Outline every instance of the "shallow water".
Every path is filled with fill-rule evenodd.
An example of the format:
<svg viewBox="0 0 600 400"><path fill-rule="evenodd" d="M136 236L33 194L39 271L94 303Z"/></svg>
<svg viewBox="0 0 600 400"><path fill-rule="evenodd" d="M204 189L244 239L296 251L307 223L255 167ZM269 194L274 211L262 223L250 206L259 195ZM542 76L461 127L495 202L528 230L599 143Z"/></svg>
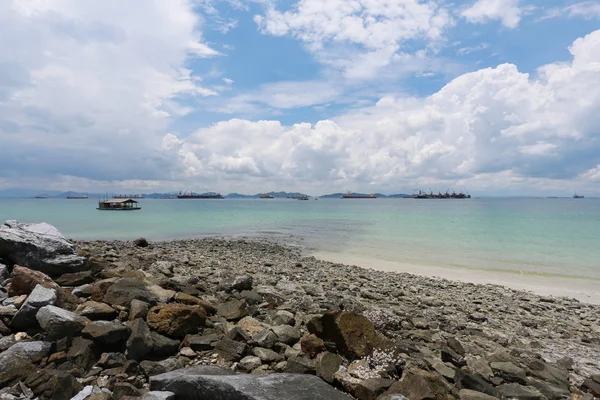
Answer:
<svg viewBox="0 0 600 400"><path fill-rule="evenodd" d="M370 199L361 200L325 199L302 201L287 199L162 200L146 199L140 201L143 210L128 212L96 211L96 200L38 199L0 199L0 220L14 219L31 222L45 221L56 226L68 237L78 239L131 239L141 236L154 240L209 235L262 235L287 237L311 250L319 250L416 265L504 272L551 277L580 277L600 280L600 199L480 199L458 200Z"/></svg>

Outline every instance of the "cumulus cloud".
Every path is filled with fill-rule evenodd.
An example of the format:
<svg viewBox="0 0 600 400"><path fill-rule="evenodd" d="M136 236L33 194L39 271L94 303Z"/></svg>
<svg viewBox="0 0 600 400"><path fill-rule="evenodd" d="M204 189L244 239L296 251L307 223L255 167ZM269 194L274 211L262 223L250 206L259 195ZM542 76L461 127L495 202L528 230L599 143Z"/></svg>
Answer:
<svg viewBox="0 0 600 400"><path fill-rule="evenodd" d="M391 96L382 99L374 106L355 110L332 120L284 126L277 121L250 121L235 119L204 128L177 142L177 151L187 176L226 179L230 185L250 188L261 183L277 184L288 183L323 191L323 184L332 189L357 188L390 189L423 185L465 185L474 189L497 185L549 188L555 179L555 187L564 185L564 180L597 178L600 161L600 119L597 110L600 105L600 30L575 41L569 49L573 57L571 63L556 63L542 66L534 77L520 72L515 65L505 64L459 76L433 95L424 98Z"/></svg>
<svg viewBox="0 0 600 400"><path fill-rule="evenodd" d="M505 27L513 29L517 27L521 19L523 12L519 5L520 0L477 0L476 2L466 9L461 12L461 15L470 22L477 23L482 23L491 20L500 20Z"/></svg>
<svg viewBox="0 0 600 400"><path fill-rule="evenodd" d="M125 178L150 180L168 177L172 161L157 150L169 117L185 115L191 110L177 100L182 96L191 97L216 95L214 91L203 86L184 65L189 57L210 57L219 54L203 42L198 18L187 0L159 2L109 0L100 2L84 2L76 0L50 1L9 1L0 2L0 117L0 175L14 179L34 174L50 176L65 175L100 180L121 179Z"/></svg>
<svg viewBox="0 0 600 400"><path fill-rule="evenodd" d="M577 17L589 20L594 19L600 19L600 4L596 1L585 1L572 4L563 8L553 8L546 10L544 15L537 20L540 21L555 18L562 16L567 16L571 18Z"/></svg>

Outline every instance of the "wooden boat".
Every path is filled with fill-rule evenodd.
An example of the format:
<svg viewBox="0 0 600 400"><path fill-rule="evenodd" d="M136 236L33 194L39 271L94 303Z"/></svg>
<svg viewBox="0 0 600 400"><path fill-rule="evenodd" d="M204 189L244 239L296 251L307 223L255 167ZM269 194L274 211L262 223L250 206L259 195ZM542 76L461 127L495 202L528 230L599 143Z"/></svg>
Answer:
<svg viewBox="0 0 600 400"><path fill-rule="evenodd" d="M132 199L112 199L108 200L101 200L99 201L97 210L103 210L124 211L128 211L139 210L142 208L138 204L138 202Z"/></svg>

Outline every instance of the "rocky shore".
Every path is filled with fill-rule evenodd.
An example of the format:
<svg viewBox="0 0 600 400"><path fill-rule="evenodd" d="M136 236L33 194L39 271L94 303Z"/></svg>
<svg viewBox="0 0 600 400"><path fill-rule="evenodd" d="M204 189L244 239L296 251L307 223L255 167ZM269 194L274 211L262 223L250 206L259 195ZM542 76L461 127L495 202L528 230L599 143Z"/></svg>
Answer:
<svg viewBox="0 0 600 400"><path fill-rule="evenodd" d="M299 249L262 240L212 238L149 243L145 240L67 242L54 227L44 224L27 225L8 220L0 229L0 399L69 399L86 400L134 399L385 399L592 399L600 396L600 307L565 298L543 297L498 286L473 284L365 269L326 262L304 256Z"/></svg>

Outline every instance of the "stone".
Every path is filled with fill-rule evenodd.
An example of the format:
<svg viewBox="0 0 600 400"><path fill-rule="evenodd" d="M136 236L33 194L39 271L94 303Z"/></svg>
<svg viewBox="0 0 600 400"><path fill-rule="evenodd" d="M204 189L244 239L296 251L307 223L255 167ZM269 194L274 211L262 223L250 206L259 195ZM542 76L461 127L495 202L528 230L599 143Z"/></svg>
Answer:
<svg viewBox="0 0 600 400"><path fill-rule="evenodd" d="M238 321L236 325L244 331L248 335L252 337L253 336L259 333L265 329L263 325L259 321L254 318L247 316Z"/></svg>
<svg viewBox="0 0 600 400"><path fill-rule="evenodd" d="M195 296L185 293L180 292L175 294L175 301L179 303L190 305L201 305L205 304L205 302L199 298Z"/></svg>
<svg viewBox="0 0 600 400"><path fill-rule="evenodd" d="M128 358L140 361L144 359L152 350L154 345L154 341L149 327L143 319L139 318L134 321L129 323L130 335L126 343L126 354Z"/></svg>
<svg viewBox="0 0 600 400"><path fill-rule="evenodd" d="M457 368L455 379L454 379L456 384L459 389L468 389L483 393L498 398L500 396L496 388L487 382L479 376Z"/></svg>
<svg viewBox="0 0 600 400"><path fill-rule="evenodd" d="M113 400L119 400L125 397L136 397L138 398L142 396L142 393L134 386L130 383L126 382L118 382L113 385Z"/></svg>
<svg viewBox="0 0 600 400"><path fill-rule="evenodd" d="M527 386L531 386L537 389L541 393L549 400L559 400L567 398L571 396L569 388L555 385L534 378L528 377L526 382Z"/></svg>
<svg viewBox="0 0 600 400"><path fill-rule="evenodd" d="M189 347L196 351L205 351L212 350L214 347L216 342L222 339L219 335L213 334L208 335L190 335L186 336L184 340L184 344Z"/></svg>
<svg viewBox="0 0 600 400"><path fill-rule="evenodd" d="M261 347L268 348L272 348L278 339L277 335L269 329L265 329L253 336L253 340Z"/></svg>
<svg viewBox="0 0 600 400"><path fill-rule="evenodd" d="M91 320L110 320L114 319L118 315L117 311L108 304L94 301L88 301L79 305L75 311L78 314L87 318Z"/></svg>
<svg viewBox="0 0 600 400"><path fill-rule="evenodd" d="M47 399L60 400L69 400L83 389L83 386L78 382L74 376L65 371L61 371L52 369L39 369L27 377L24 381L25 386L32 390L36 396Z"/></svg>
<svg viewBox="0 0 600 400"><path fill-rule="evenodd" d="M167 372L168 372L166 367L164 367L161 363L153 361L152 361L145 360L140 362L140 367L145 376L148 377L161 374Z"/></svg>
<svg viewBox="0 0 600 400"><path fill-rule="evenodd" d="M515 382L523 384L527 383L526 382L526 374L524 370L509 362L492 362L490 366L495 376L497 376L508 382Z"/></svg>
<svg viewBox="0 0 600 400"><path fill-rule="evenodd" d="M0 317L7 317L12 318L17 314L18 310L14 305L9 305L5 306L0 306Z"/></svg>
<svg viewBox="0 0 600 400"><path fill-rule="evenodd" d="M239 291L250 290L252 289L253 277L249 275L240 275L225 280L219 285L228 292L235 290Z"/></svg>
<svg viewBox="0 0 600 400"><path fill-rule="evenodd" d="M461 356L464 356L466 352L463 346L460 341L459 341L454 337L450 337L447 341L448 346L455 352Z"/></svg>
<svg viewBox="0 0 600 400"><path fill-rule="evenodd" d="M85 387L70 400L84 400L88 399L92 396L97 394L102 393L102 389L98 388L100 387L94 386L89 385Z"/></svg>
<svg viewBox="0 0 600 400"><path fill-rule="evenodd" d="M49 354L51 347L51 343L47 342L39 341L24 341L22 342L18 342L13 345L6 351L7 355L19 353L24 355L31 361L36 363L40 361Z"/></svg>
<svg viewBox="0 0 600 400"><path fill-rule="evenodd" d="M277 361L281 361L284 357L280 354L275 352L275 351L269 349L258 347L256 347L252 349L252 355L253 353L256 357L260 358L261 361L265 363L269 363Z"/></svg>
<svg viewBox="0 0 600 400"><path fill-rule="evenodd" d="M249 315L249 310L245 301L241 300L232 300L221 304L217 306L217 314L222 317L228 320L237 320Z"/></svg>
<svg viewBox="0 0 600 400"><path fill-rule="evenodd" d="M440 376L424 370L418 369L411 369L404 372L401 380L392 384L385 393L386 395L399 394L411 400L438 399L445 399L450 398L456 394L454 388Z"/></svg>
<svg viewBox="0 0 600 400"><path fill-rule="evenodd" d="M256 305L262 303L263 299L263 297L255 291L251 290L245 290L240 293L240 297L244 299L248 304L252 305Z"/></svg>
<svg viewBox="0 0 600 400"><path fill-rule="evenodd" d="M301 336L299 329L292 327L288 325L280 325L272 327L272 331L274 332L278 339L278 341L291 345L299 341Z"/></svg>
<svg viewBox="0 0 600 400"><path fill-rule="evenodd" d="M2 336L7 336L11 335L12 331L8 328L2 320L1 318L0 320L0 338L2 338ZM2 351L1 346L0 347L0 351Z"/></svg>
<svg viewBox="0 0 600 400"><path fill-rule="evenodd" d="M36 314L42 307L55 304L57 300L57 294L55 289L45 287L37 284L13 318L10 323L11 327L15 329L22 329L24 330L28 328L37 326Z"/></svg>
<svg viewBox="0 0 600 400"><path fill-rule="evenodd" d="M87 325L81 332L82 336L95 342L100 344L109 345L117 344L124 341L129 337L131 330L128 326L119 321L96 321Z"/></svg>
<svg viewBox="0 0 600 400"><path fill-rule="evenodd" d="M304 357L300 357L297 356L288 358L286 367L284 371L290 373L307 374L316 374L316 368L315 361Z"/></svg>
<svg viewBox="0 0 600 400"><path fill-rule="evenodd" d="M488 363L485 359L481 358L467 358L467 365L471 372L475 373L488 380L493 376L493 372Z"/></svg>
<svg viewBox="0 0 600 400"><path fill-rule="evenodd" d="M90 340L84 339L80 337L73 338L73 340L69 349L67 353L67 359L77 368L85 371L89 370L94 363L95 359L93 349L93 342Z"/></svg>
<svg viewBox="0 0 600 400"><path fill-rule="evenodd" d="M136 239L133 242L136 247L138 247L145 248L149 246L149 244L147 240L145 238L141 237Z"/></svg>
<svg viewBox="0 0 600 400"><path fill-rule="evenodd" d="M325 346L323 341L314 334L310 334L301 338L300 342L302 351L304 352L312 358L314 358L316 355L325 350Z"/></svg>
<svg viewBox="0 0 600 400"><path fill-rule="evenodd" d="M538 390L532 387L526 386L521 385L517 383L510 383L508 384L504 384L497 387L498 392L503 396L507 398L518 400L544 400L547 398L541 394Z"/></svg>
<svg viewBox="0 0 600 400"><path fill-rule="evenodd" d="M56 228L46 223L34 224L27 224L11 220L4 223L0 228L0 258L15 264L26 266L52 276L81 271L86 267L86 258L77 255L74 245L68 242Z"/></svg>
<svg viewBox="0 0 600 400"><path fill-rule="evenodd" d="M247 342L251 340L250 336L246 334L246 332L239 327L235 326L225 334L225 338L237 341L240 341Z"/></svg>
<svg viewBox="0 0 600 400"><path fill-rule="evenodd" d="M121 353L112 352L110 353L102 353L100 359L95 365L101 367L104 369L106 369L118 367L122 367L126 363L127 359L125 355Z"/></svg>
<svg viewBox="0 0 600 400"><path fill-rule="evenodd" d="M272 326L273 325L292 325L292 327L295 323L294 314L286 310L278 310L275 314L271 319Z"/></svg>
<svg viewBox="0 0 600 400"><path fill-rule="evenodd" d="M32 362L30 358L22 352L12 351L10 349L0 354L0 388L5 388L25 379L28 376L34 372L37 368Z"/></svg>
<svg viewBox="0 0 600 400"><path fill-rule="evenodd" d="M431 367L447 380L450 382L454 382L454 380L456 373L456 368L450 367L445 363L437 361L437 362L432 363Z"/></svg>
<svg viewBox="0 0 600 400"><path fill-rule="evenodd" d="M175 393L168 391L152 391L143 395L141 400L175 400Z"/></svg>
<svg viewBox="0 0 600 400"><path fill-rule="evenodd" d="M148 290L156 296L159 303L167 303L175 299L175 297L177 293L173 290L165 289L160 286L156 285L152 285L148 287Z"/></svg>
<svg viewBox="0 0 600 400"><path fill-rule="evenodd" d="M56 278L55 281L58 285L62 286L73 287L80 286L86 284L93 283L94 279L92 271L88 270L84 271L64 274Z"/></svg>
<svg viewBox="0 0 600 400"><path fill-rule="evenodd" d="M459 391L459 396L460 400L497 400L497 398L483 393L467 389L463 389Z"/></svg>
<svg viewBox="0 0 600 400"><path fill-rule="evenodd" d="M243 358L238 362L238 370L249 372L257 368L262 365L262 362L260 358L255 356L247 356Z"/></svg>
<svg viewBox="0 0 600 400"><path fill-rule="evenodd" d="M132 321L139 318L146 319L149 309L149 304L143 301L137 299L133 299L130 304L129 316L129 320Z"/></svg>
<svg viewBox="0 0 600 400"><path fill-rule="evenodd" d="M47 333L50 338L59 338L67 336L72 336L81 331L89 322L89 320L74 313L51 305L43 307L37 312L36 317L39 324Z"/></svg>
<svg viewBox="0 0 600 400"><path fill-rule="evenodd" d="M37 285L40 285L49 288L57 288L58 286L49 276L42 272L17 265L13 268L11 284L9 285L8 296L29 295Z"/></svg>
<svg viewBox="0 0 600 400"><path fill-rule="evenodd" d="M0 283L4 282L5 280L9 278L10 274L9 268L5 265L1 263L0 264Z"/></svg>
<svg viewBox="0 0 600 400"><path fill-rule="evenodd" d="M163 275L167 277L172 277L173 275L173 269L174 267L173 262L169 261L156 261L151 265L149 269L151 273L158 275L162 274Z"/></svg>
<svg viewBox="0 0 600 400"><path fill-rule="evenodd" d="M158 297L148 289L144 283L136 279L130 278L122 278L111 284L107 289L103 297L104 301L105 302L112 305L129 306L134 299L140 300L152 304L156 303L158 301Z"/></svg>
<svg viewBox="0 0 600 400"><path fill-rule="evenodd" d="M227 400L278 400L282 399L293 400L309 399L314 400L350 400L347 396L337 391L317 377L309 375L281 374L254 375L234 374L230 371L216 367L198 366L155 376L150 378L150 390L165 390L173 392L178 400L196 400L200 392L204 398Z"/></svg>
<svg viewBox="0 0 600 400"><path fill-rule="evenodd" d="M316 371L317 375L325 381L329 383L333 383L334 379L334 374L338 372L342 363L342 359L339 355L329 352L325 352L318 355L316 359Z"/></svg>
<svg viewBox="0 0 600 400"><path fill-rule="evenodd" d="M550 364L544 362L540 360L534 359L527 363L529 374L531 376L558 386L567 388L569 385L569 375L567 371L554 366Z"/></svg>
<svg viewBox="0 0 600 400"><path fill-rule="evenodd" d="M192 358L198 357L195 351L188 347L184 347L179 350L179 354L185 357Z"/></svg>
<svg viewBox="0 0 600 400"><path fill-rule="evenodd" d="M338 350L341 354L351 358L362 358L371 354L374 349L383 349L393 346L390 342L384 338L378 335L372 323L363 315L351 312L342 312L338 313L328 313L322 316L323 330L322 339L334 342Z"/></svg>
<svg viewBox="0 0 600 400"><path fill-rule="evenodd" d="M244 343L235 341L228 339L224 339L215 343L215 349L217 353L220 357L226 361L239 361L243 357L247 350L247 345Z"/></svg>
<svg viewBox="0 0 600 400"><path fill-rule="evenodd" d="M592 379L586 379L583 383L582 388L589 392L593 395L597 397L600 397L600 383Z"/></svg>
<svg viewBox="0 0 600 400"><path fill-rule="evenodd" d="M172 355L176 353L180 345L180 340L172 339L155 332L150 331L150 335L152 340L152 354L157 357L167 357Z"/></svg>
<svg viewBox="0 0 600 400"><path fill-rule="evenodd" d="M359 400L374 400L381 394L387 390L394 382L394 381L390 379L376 378L370 378L363 381L357 385L353 393L355 397Z"/></svg>
<svg viewBox="0 0 600 400"><path fill-rule="evenodd" d="M205 325L206 317L206 312L202 306L193 306L177 304L168 304L154 307L149 310L147 318L147 323L152 330L164 335L174 337L183 337L188 334L197 333L199 329Z"/></svg>

